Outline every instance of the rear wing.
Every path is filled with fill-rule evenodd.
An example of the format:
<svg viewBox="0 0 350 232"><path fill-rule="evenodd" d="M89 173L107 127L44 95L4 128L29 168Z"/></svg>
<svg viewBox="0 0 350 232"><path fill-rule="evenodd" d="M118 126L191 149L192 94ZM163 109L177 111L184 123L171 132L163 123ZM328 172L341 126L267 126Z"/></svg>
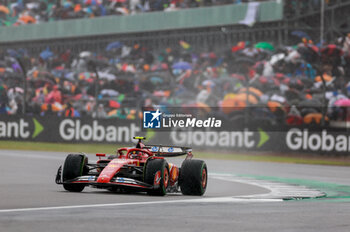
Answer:
<svg viewBox="0 0 350 232"><path fill-rule="evenodd" d="M167 146L157 145L147 145L143 148L145 148L152 152L155 156L168 157L173 157L185 155L190 155L192 151L192 148L188 147L175 146L171 146L165 145Z"/></svg>

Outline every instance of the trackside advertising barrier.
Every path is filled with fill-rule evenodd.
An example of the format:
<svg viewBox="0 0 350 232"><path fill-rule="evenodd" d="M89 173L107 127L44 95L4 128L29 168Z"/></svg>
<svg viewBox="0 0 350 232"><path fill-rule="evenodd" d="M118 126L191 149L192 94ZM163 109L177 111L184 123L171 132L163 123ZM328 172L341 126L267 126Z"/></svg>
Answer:
<svg viewBox="0 0 350 232"><path fill-rule="evenodd" d="M168 131L160 131L156 129L142 130L142 122L139 120L133 120L111 119L100 120L85 118L70 118L26 116L25 117L9 116L0 116L0 140L28 141L70 143L110 143L118 145L126 145L136 142L131 139L133 136L140 135L148 137L146 143L155 144L191 146L195 148L206 149L214 149L236 151L252 151L283 152L296 152L338 155L348 155L350 152L350 134L347 130L322 127L313 128L299 127L288 127L259 125L247 127L235 128L233 127L229 129L225 127L219 130L206 131L197 129L193 130L185 130L179 129Z"/></svg>

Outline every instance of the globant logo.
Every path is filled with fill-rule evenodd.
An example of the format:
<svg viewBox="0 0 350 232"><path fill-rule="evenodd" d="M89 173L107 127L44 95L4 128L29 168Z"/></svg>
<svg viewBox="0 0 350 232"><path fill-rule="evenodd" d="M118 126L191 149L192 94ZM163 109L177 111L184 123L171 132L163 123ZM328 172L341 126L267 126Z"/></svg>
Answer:
<svg viewBox="0 0 350 232"><path fill-rule="evenodd" d="M148 129L162 128L161 127L161 117L162 113L158 110L156 111L144 111L143 114L143 128Z"/></svg>
<svg viewBox="0 0 350 232"><path fill-rule="evenodd" d="M186 146L195 146L200 147L204 146L211 147L222 147L243 148L247 149L254 148L258 148L263 147L264 144L268 142L270 138L268 134L260 128L258 128L258 131L250 131L246 128L242 131L179 131L175 130L170 133L170 138L173 143Z"/></svg>
<svg viewBox="0 0 350 232"><path fill-rule="evenodd" d="M350 137L343 134L331 134L324 130L320 133L313 133L307 130L308 129L301 130L297 128L293 128L288 131L286 137L286 143L288 147L292 150L300 150L309 151L307 150L316 151L327 151L346 152L350 151Z"/></svg>

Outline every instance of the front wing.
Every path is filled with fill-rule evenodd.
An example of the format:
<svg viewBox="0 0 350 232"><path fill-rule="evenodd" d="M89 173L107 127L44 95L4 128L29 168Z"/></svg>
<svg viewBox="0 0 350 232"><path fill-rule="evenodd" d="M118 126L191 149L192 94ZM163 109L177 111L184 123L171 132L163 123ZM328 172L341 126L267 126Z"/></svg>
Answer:
<svg viewBox="0 0 350 232"><path fill-rule="evenodd" d="M93 186L101 188L118 187L130 187L147 190L153 189L153 186L143 182L130 178L120 177L116 177L112 178L110 182L105 183L101 183L97 182L97 176L95 175L87 175L78 177L71 180L62 181L61 171L61 167L60 167L57 172L56 179L56 183L59 184L84 184Z"/></svg>

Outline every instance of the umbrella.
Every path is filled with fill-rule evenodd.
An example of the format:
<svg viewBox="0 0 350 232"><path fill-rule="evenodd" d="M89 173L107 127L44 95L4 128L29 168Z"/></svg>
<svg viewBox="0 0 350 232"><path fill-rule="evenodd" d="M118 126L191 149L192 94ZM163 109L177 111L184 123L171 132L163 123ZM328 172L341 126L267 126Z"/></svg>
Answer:
<svg viewBox="0 0 350 232"><path fill-rule="evenodd" d="M248 94L248 98L247 98L247 94L245 93L240 93L236 95L233 98L233 99L238 100L246 101L248 99L248 102L251 104L256 104L258 103L258 99L253 95L252 94Z"/></svg>
<svg viewBox="0 0 350 232"><path fill-rule="evenodd" d="M284 53L278 53L280 54L276 54L271 57L270 61L271 65L274 65L278 63L279 61L284 60L285 56L286 57Z"/></svg>
<svg viewBox="0 0 350 232"><path fill-rule="evenodd" d="M115 116L116 117L118 113L118 111L119 110L115 109L111 111L106 114L110 117Z"/></svg>
<svg viewBox="0 0 350 232"><path fill-rule="evenodd" d="M154 91L153 94L153 96L158 97L169 97L170 95L170 91Z"/></svg>
<svg viewBox="0 0 350 232"><path fill-rule="evenodd" d="M249 57L253 57L259 53L258 49L256 48L245 48L242 52L243 54Z"/></svg>
<svg viewBox="0 0 350 232"><path fill-rule="evenodd" d="M106 72L98 72L99 78L102 79L106 79L110 81L115 80L116 80L117 77L113 74Z"/></svg>
<svg viewBox="0 0 350 232"><path fill-rule="evenodd" d="M326 74L323 74L323 78L325 82L328 82L333 80L333 79L330 75ZM315 82L322 82L322 80L321 76L317 76L315 79Z"/></svg>
<svg viewBox="0 0 350 232"><path fill-rule="evenodd" d="M119 92L115 90L111 89L104 89L99 93L102 95L107 96L114 97L119 95Z"/></svg>
<svg viewBox="0 0 350 232"><path fill-rule="evenodd" d="M245 48L246 44L244 41L239 41L241 42L238 42L236 46L232 46L231 50L232 52L236 52Z"/></svg>
<svg viewBox="0 0 350 232"><path fill-rule="evenodd" d="M211 80L204 80L202 83L203 86L207 86L214 87L215 86L215 82Z"/></svg>
<svg viewBox="0 0 350 232"><path fill-rule="evenodd" d="M120 13L124 15L128 15L129 13L128 9L124 7L117 7L116 10L116 12Z"/></svg>
<svg viewBox="0 0 350 232"><path fill-rule="evenodd" d="M350 107L350 99L340 99L336 101L335 100L334 106L345 107Z"/></svg>
<svg viewBox="0 0 350 232"><path fill-rule="evenodd" d="M322 115L321 113L310 113L305 116L304 117L304 122L305 124L309 124L313 123L320 124L323 116ZM327 120L328 122L328 118L327 116L324 118L326 122Z"/></svg>
<svg viewBox="0 0 350 232"><path fill-rule="evenodd" d="M18 19L19 21L25 24L34 23L36 23L36 19L29 15L24 15Z"/></svg>
<svg viewBox="0 0 350 232"><path fill-rule="evenodd" d="M93 100L94 98L95 97L86 94L82 95L84 94L78 94L76 95L72 98L76 101L81 100Z"/></svg>
<svg viewBox="0 0 350 232"><path fill-rule="evenodd" d="M124 45L120 42L118 41L114 41L116 42L109 43L106 48L106 49L104 50L109 51L113 49L118 49L122 47Z"/></svg>
<svg viewBox="0 0 350 232"><path fill-rule="evenodd" d="M0 12L1 12L5 14L9 14L10 13L9 9L5 6L4 5L0 5Z"/></svg>
<svg viewBox="0 0 350 232"><path fill-rule="evenodd" d="M84 4L87 5L100 5L100 2L97 0L84 0Z"/></svg>
<svg viewBox="0 0 350 232"><path fill-rule="evenodd" d="M120 106L121 106L119 102L113 100L109 100L109 107L114 108L120 108Z"/></svg>
<svg viewBox="0 0 350 232"><path fill-rule="evenodd" d="M260 42L254 45L256 46L253 47L261 49L266 50L274 51L275 49L273 45L267 42Z"/></svg>
<svg viewBox="0 0 350 232"><path fill-rule="evenodd" d="M326 46L321 49L321 54L327 56L334 56L338 57L343 55L343 50L341 48L334 44L330 44Z"/></svg>
<svg viewBox="0 0 350 232"><path fill-rule="evenodd" d="M227 98L222 101L220 105L221 105L222 112L226 114L230 114L232 112L236 110L240 110L246 107L246 101L244 100L239 99L235 99Z"/></svg>
<svg viewBox="0 0 350 232"><path fill-rule="evenodd" d="M300 110L300 114L303 116L304 116L311 113L318 113L319 111L313 108L304 108Z"/></svg>
<svg viewBox="0 0 350 232"><path fill-rule="evenodd" d="M334 44L330 44L320 50L321 54L322 62L327 63L329 63L333 65L340 65L341 61L341 56L344 54L343 49Z"/></svg>
<svg viewBox="0 0 350 232"><path fill-rule="evenodd" d="M173 69L188 70L192 70L192 65L190 63L186 62L179 62L175 63L172 67Z"/></svg>
<svg viewBox="0 0 350 232"><path fill-rule="evenodd" d="M46 60L54 55L53 52L50 51L48 47L47 49L40 53L40 57L44 60Z"/></svg>
<svg viewBox="0 0 350 232"><path fill-rule="evenodd" d="M68 80L73 81L75 80L75 73L73 72L69 72L65 74L64 77L65 78Z"/></svg>
<svg viewBox="0 0 350 232"><path fill-rule="evenodd" d="M79 56L81 58L87 58L93 55L92 54L92 53L88 51L84 51L80 53Z"/></svg>
<svg viewBox="0 0 350 232"><path fill-rule="evenodd" d="M293 115L289 115L286 117L286 121L287 125L301 125L303 122L303 118L299 116Z"/></svg>
<svg viewBox="0 0 350 232"><path fill-rule="evenodd" d="M63 7L65 8L68 8L72 6L72 2L69 2L67 1L63 3Z"/></svg>
<svg viewBox="0 0 350 232"><path fill-rule="evenodd" d="M47 111L49 106L50 105L53 112L57 112L63 110L63 106L58 102L56 102L52 104L46 103L45 102L42 106L41 104L41 110L43 111Z"/></svg>
<svg viewBox="0 0 350 232"><path fill-rule="evenodd" d="M279 110L284 111L283 107L281 103L276 101L268 101L267 104L267 106L271 112L277 112Z"/></svg>
<svg viewBox="0 0 350 232"><path fill-rule="evenodd" d="M302 31L293 31L291 34L294 36L301 38L305 38L309 40L311 39L310 37L306 32Z"/></svg>
<svg viewBox="0 0 350 232"><path fill-rule="evenodd" d="M84 80L88 82L92 82L93 80L94 77L95 79L95 73L85 72L83 72L78 75L78 80Z"/></svg>
<svg viewBox="0 0 350 232"><path fill-rule="evenodd" d="M155 76L154 76L150 78L151 83L155 85L158 84L162 84L164 81L161 77Z"/></svg>
<svg viewBox="0 0 350 232"><path fill-rule="evenodd" d="M285 103L286 102L286 98L276 93L274 93L270 96L269 100L272 101L281 103Z"/></svg>
<svg viewBox="0 0 350 232"><path fill-rule="evenodd" d="M179 43L181 47L187 50L191 48L191 45L188 43L182 40L180 40Z"/></svg>
<svg viewBox="0 0 350 232"><path fill-rule="evenodd" d="M159 64L155 64L151 67L151 71L166 70L168 69L168 65L165 63L161 63Z"/></svg>
<svg viewBox="0 0 350 232"><path fill-rule="evenodd" d="M8 93L11 94L9 93L13 93L13 91L15 91L19 93L22 93L23 95L24 91L22 88L18 87L14 87L14 88L9 89Z"/></svg>

